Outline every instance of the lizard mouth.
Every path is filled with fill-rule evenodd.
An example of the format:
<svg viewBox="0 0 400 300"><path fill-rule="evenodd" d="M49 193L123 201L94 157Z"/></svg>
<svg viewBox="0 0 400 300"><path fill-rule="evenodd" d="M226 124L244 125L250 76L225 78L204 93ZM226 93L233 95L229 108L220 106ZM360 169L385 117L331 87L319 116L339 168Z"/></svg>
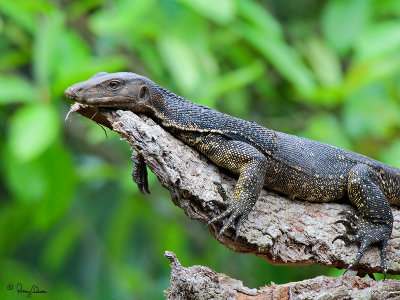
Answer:
<svg viewBox="0 0 400 300"><path fill-rule="evenodd" d="M78 95L73 91L68 89L64 92L69 99L82 104L88 105L94 107L105 107L112 108L114 107L121 108L132 103L132 99L128 97L118 97L114 96L108 97L97 97L91 98L83 97L79 95Z"/></svg>
<svg viewBox="0 0 400 300"><path fill-rule="evenodd" d="M99 106L115 107L113 106L119 107L124 104L126 104L132 102L132 99L126 97L122 97L110 96L110 97L90 98L85 98L79 99L79 102L89 105L94 106Z"/></svg>

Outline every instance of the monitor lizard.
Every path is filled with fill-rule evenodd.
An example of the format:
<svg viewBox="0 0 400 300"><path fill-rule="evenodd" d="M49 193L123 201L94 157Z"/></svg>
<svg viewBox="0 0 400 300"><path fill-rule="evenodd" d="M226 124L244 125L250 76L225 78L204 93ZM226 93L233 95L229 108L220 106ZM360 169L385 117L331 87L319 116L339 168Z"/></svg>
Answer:
<svg viewBox="0 0 400 300"><path fill-rule="evenodd" d="M341 238L346 244L355 243L360 244L355 260L347 267L346 272L359 262L365 251L371 244L378 244L381 254L381 267L385 278L387 270L386 255L387 242L391 235L393 226L393 217L390 204L400 205L400 169L388 165L357 153L316 141L264 128L254 122L246 121L189 101L158 85L146 77L137 74L126 72L111 73L101 72L82 82L73 85L64 92L70 100L94 107L127 110L148 115L175 137L202 153L215 164L239 176L232 196L229 200L220 187L220 194L227 202L226 209L219 215L209 221L207 225L226 219L217 238L236 222L236 237L242 224L255 204L263 187L302 200L320 202L328 202L343 199L348 201L355 206L358 212L342 211L343 218L337 221L346 227L346 234L338 235L333 241ZM142 157L134 151L132 158L136 162L131 176L142 193L149 193L146 166Z"/></svg>

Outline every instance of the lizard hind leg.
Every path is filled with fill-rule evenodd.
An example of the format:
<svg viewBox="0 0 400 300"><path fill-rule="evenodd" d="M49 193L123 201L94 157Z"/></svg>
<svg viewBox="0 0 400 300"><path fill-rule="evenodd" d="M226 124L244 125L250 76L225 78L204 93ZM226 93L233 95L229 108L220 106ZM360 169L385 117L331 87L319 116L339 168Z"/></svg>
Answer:
<svg viewBox="0 0 400 300"><path fill-rule="evenodd" d="M346 244L356 242L360 244L356 258L348 267L345 273L351 268L359 263L366 249L373 244L377 244L381 252L381 261L382 271L385 277L387 272L386 253L387 242L391 234L393 225L393 218L389 203L382 191L382 182L380 176L373 169L366 165L361 164L353 167L349 173L348 186L348 194L350 201L358 208L358 215L347 212L340 213L346 218L337 222L345 225L347 233L354 234L354 237L349 238L347 234L338 236L333 240L342 239Z"/></svg>

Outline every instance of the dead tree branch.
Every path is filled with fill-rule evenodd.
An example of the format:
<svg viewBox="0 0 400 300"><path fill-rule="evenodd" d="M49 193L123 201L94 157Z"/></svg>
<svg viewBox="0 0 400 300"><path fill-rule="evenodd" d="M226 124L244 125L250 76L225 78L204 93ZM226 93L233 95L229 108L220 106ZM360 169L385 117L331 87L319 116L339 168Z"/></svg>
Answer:
<svg viewBox="0 0 400 300"><path fill-rule="evenodd" d="M353 209L350 205L335 203L312 203L292 200L268 191L262 191L260 198L244 223L239 237L235 242L233 229L228 230L218 241L238 253L250 253L264 258L274 264L318 264L333 267L344 268L355 259L357 249L356 245L347 246L341 241L332 242L334 237L346 231L342 224L334 224L340 218L339 211ZM220 182L228 195L232 195L236 180L220 169L199 153L173 137L150 118L125 111L97 111L92 108L76 104L72 108L83 115L114 130L136 150L144 156L146 163L162 184L170 193L174 204L182 208L189 218L206 223L221 212L221 208L209 201L215 199L222 200L214 182ZM394 208L394 230L387 249L389 274L400 274L400 216L398 208ZM367 273L380 272L380 262L379 251L374 247L366 252L360 263L355 269ZM215 237L222 224L217 224L209 227L211 234ZM320 278L314 280L326 280Z"/></svg>
<svg viewBox="0 0 400 300"><path fill-rule="evenodd" d="M171 262L171 285L165 293L167 299L216 299L265 300L306 299L400 299L400 281L391 279L383 281L376 281L370 278L361 278L357 276L342 276L337 278L322 276L307 280L279 285L273 284L257 289L250 289L244 286L241 281L228 277L227 275L218 273L207 267L201 266L183 267L178 260L174 253L168 251L164 254Z"/></svg>

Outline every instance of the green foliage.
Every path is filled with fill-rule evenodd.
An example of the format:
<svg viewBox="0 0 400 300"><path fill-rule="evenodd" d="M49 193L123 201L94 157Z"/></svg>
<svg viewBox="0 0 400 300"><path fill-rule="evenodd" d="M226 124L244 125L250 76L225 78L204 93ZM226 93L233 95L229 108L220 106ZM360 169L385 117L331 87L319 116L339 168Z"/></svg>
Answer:
<svg viewBox="0 0 400 300"><path fill-rule="evenodd" d="M335 277L342 273L320 267L274 267L260 258L233 253L213 240L202 224L188 220L179 209L173 206L169 196L150 175L152 196L142 197L130 179L130 148L111 132L106 137L100 127L78 116L73 116L71 121L63 122L69 105L63 94L65 88L98 72L130 71L142 74L185 97L245 119L254 120L267 127L305 136L357 151L400 167L400 109L399 98L400 58L398 54L400 43L400 7L398 0L336 0L321 2L300 1L213 0L152 0L146 1L116 0L64 1L0 0L0 254L0 299L13 299L22 296L6 289L7 285L21 283L28 288L33 284L48 291L49 298L74 299L163 299L162 292L169 284L169 265L163 254L165 250L175 251L184 265L203 264L242 280L251 287L306 278L329 272Z"/></svg>

